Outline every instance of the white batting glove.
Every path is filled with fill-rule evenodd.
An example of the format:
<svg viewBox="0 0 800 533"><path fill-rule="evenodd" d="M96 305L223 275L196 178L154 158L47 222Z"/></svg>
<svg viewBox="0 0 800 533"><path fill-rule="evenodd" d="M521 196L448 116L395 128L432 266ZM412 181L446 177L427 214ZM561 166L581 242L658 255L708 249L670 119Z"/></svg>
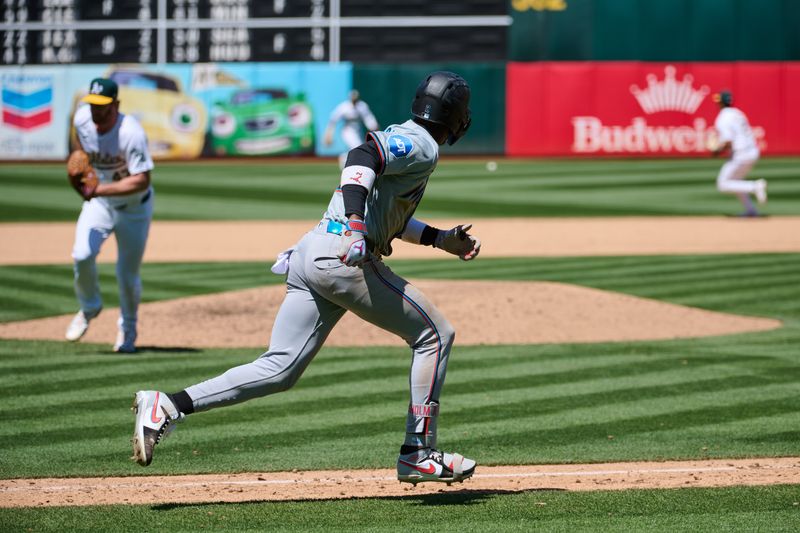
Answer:
<svg viewBox="0 0 800 533"><path fill-rule="evenodd" d="M479 239L467 233L471 229L472 225L469 224L465 225L459 225L449 230L445 231L440 230L435 241L434 246L454 255L456 255L461 259L466 261L474 259L479 253L481 244Z"/></svg>
<svg viewBox="0 0 800 533"><path fill-rule="evenodd" d="M366 225L363 221L355 220L350 220L345 224L345 228L341 235L341 241L338 255L341 261L346 265L351 267L360 265L367 259L368 253L367 244L365 240L367 233L367 229Z"/></svg>

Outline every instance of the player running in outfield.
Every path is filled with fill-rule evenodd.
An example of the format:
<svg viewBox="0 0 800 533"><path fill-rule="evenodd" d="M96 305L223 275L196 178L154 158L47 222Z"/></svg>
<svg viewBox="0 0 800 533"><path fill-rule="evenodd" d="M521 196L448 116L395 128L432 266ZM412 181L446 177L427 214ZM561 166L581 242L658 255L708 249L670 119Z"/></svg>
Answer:
<svg viewBox="0 0 800 533"><path fill-rule="evenodd" d="M118 249L116 271L119 290L120 312L117 338L112 350L122 353L134 353L137 334L137 317L141 294L140 270L153 212L153 191L150 174L154 165L148 150L145 132L134 117L119 112L118 87L114 80L98 78L91 81L89 94L82 99L87 105L80 107L75 113L73 120L80 146L88 154L99 181L93 197L84 202L78 219L72 255L74 262L74 286L80 308L68 327L65 336L68 341L77 341L86 333L90 321L100 313L102 306L96 260L102 246L111 233L115 234Z"/></svg>
<svg viewBox="0 0 800 533"><path fill-rule="evenodd" d="M731 157L720 169L717 179L717 187L720 192L736 194L745 208L743 216L756 217L759 213L750 196L754 195L760 205L767 201L767 182L763 179L749 181L745 179L760 157L760 151L746 116L741 110L733 106L733 97L731 91L722 91L713 95L714 101L718 103L721 109L715 121L715 128L717 132L718 145L712 149L712 154L716 156L727 150L731 149Z"/></svg>
<svg viewBox="0 0 800 533"><path fill-rule="evenodd" d="M367 104L360 97L359 90L350 90L349 98L336 106L330 116L324 137L325 146L330 146L333 141L333 134L338 123L342 120L341 136L349 150L339 155L340 168L344 167L349 151L361 144L364 138L362 124L366 126L368 130L377 130L379 126L377 120Z"/></svg>
<svg viewBox="0 0 800 533"><path fill-rule="evenodd" d="M470 125L469 86L460 76L449 72L434 72L418 86L412 105L412 119L381 131L370 131L366 142L350 151L340 179L323 219L291 249L281 254L272 271L287 274L287 293L275 319L268 351L253 362L233 368L219 376L171 394L155 391L137 391L134 402L136 418L133 442L134 460L145 466L151 462L155 445L186 415L228 405L287 390L295 384L346 310L402 338L411 347L410 392L405 438L397 463L398 479L409 482L434 481L447 482L462 481L473 474L476 462L455 453L443 453L437 449L437 417L439 410L439 398L455 333L451 324L419 290L391 270L381 259L392 252L391 241L397 237L412 243L437 247L464 260L474 259L480 251L480 240L468 234L469 225L443 231L412 218L437 163L440 144L453 144L465 134ZM361 332L357 329L349 332L355 339Z"/></svg>

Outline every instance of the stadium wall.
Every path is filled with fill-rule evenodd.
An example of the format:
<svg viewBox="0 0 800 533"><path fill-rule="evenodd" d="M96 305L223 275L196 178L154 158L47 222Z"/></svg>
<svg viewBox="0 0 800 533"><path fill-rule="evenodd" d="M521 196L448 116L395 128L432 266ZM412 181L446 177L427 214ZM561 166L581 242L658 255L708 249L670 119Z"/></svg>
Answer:
<svg viewBox="0 0 800 533"><path fill-rule="evenodd" d="M515 61L610 61L629 60L652 61L731 61L800 60L800 34L797 30L800 19L800 2L781 0L510 0L510 11L513 21L509 35L509 59Z"/></svg>
<svg viewBox="0 0 800 533"><path fill-rule="evenodd" d="M322 140L329 113L347 94L352 87L352 64L302 63L233 63L145 65L112 64L0 67L0 88L2 92L2 119L0 123L0 159L65 159L69 149L71 117L94 77L111 77L119 82L120 109L137 117L147 132L153 157L157 159L192 159L205 155L243 156L250 155L335 155L347 148L339 138L331 147L325 147ZM251 126L246 132L240 127L249 121Z"/></svg>
<svg viewBox="0 0 800 533"><path fill-rule="evenodd" d="M304 63L242 63L146 65L91 65L0 67L0 85L2 89L2 120L0 124L0 159L64 159L69 151L70 115L92 78L122 71L131 85L119 93L124 109L140 118L149 134L156 159L191 159L204 155L311 155L332 156L347 149L337 135L333 146L323 146L322 137L330 112L352 87L359 89L383 126L407 119L413 93L418 83L430 70L445 69L461 72L472 84L473 124L469 135L447 151L456 154L506 154L512 156L612 155L617 156L695 156L707 154L703 148L718 110L710 94L726 87L733 90L737 104L747 113L766 154L800 154L800 102L792 96L800 92L800 62L516 62L479 64L468 63L371 65ZM301 101L308 106L309 124L303 137L296 135L290 145L278 134L252 139L230 135L230 143L221 138L232 123L219 120L222 113L238 125L258 115L274 113L287 120L288 107ZM271 89L285 92L280 105L247 94ZM243 149L231 148L239 141Z"/></svg>
<svg viewBox="0 0 800 533"><path fill-rule="evenodd" d="M322 140L330 113L352 88L358 88L375 113L382 127L409 119L411 101L418 82L431 70L446 69L457 71L470 81L473 91L473 124L470 134L449 151L453 153L503 153L505 149L505 63L483 64L470 63L381 65L354 66L349 63L239 63L144 65L112 64L0 67L0 86L2 90L2 118L0 122L0 159L65 159L69 151L71 117L93 78L102 76L115 78L120 86L121 110L137 117L146 130L154 159L192 159L204 156L278 156L307 155L334 156L348 149L337 134L333 146L325 146ZM251 124L249 133L242 130L244 123ZM267 124L265 117L274 117L274 123ZM303 119L303 124L290 124Z"/></svg>
<svg viewBox="0 0 800 533"><path fill-rule="evenodd" d="M472 122L469 134L447 149L448 153L474 154L503 153L505 149L506 116L505 112L506 84L506 63L445 63L439 64L422 63L397 65L375 64L356 64L353 68L353 86L358 89L377 117L382 127L392 123L402 122L410 118L410 107L417 85L433 70L446 70L457 72L469 81L472 92L471 98Z"/></svg>

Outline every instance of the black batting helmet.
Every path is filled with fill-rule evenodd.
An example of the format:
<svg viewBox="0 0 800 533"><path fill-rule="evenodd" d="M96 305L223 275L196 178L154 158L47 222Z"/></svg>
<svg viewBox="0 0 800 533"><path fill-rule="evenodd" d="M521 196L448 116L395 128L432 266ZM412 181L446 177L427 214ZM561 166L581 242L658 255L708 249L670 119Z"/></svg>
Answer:
<svg viewBox="0 0 800 533"><path fill-rule="evenodd" d="M442 125L448 128L450 134L447 140L448 144L452 145L465 134L471 123L471 113L469 108L470 90L469 86L463 78L455 73L444 71L435 71L418 85L412 105L412 115L425 121Z"/></svg>
<svg viewBox="0 0 800 533"><path fill-rule="evenodd" d="M725 107L732 106L733 102L733 97L731 91L727 90L723 90L718 93L715 93L712 97L713 101Z"/></svg>

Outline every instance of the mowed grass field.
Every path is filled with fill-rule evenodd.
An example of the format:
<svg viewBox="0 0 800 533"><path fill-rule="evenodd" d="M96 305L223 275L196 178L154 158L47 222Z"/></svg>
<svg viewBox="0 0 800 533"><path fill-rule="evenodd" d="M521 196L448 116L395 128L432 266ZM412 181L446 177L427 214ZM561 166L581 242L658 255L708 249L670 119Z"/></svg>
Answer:
<svg viewBox="0 0 800 533"><path fill-rule="evenodd" d="M487 158L448 160L446 152L429 183L418 213L422 218L447 217L520 217L661 215L665 216L738 214L741 210L736 198L716 192L715 180L723 159L613 160L498 160L497 171L489 172L486 168ZM338 183L339 167L333 160L308 160L286 161L253 160L241 162L158 163L152 177L157 190L155 220L220 220L319 219ZM63 163L28 165L3 164L0 168L0 221L75 221L81 200L67 185ZM772 158L759 161L751 175L769 180L770 202L765 212L772 215L800 215L800 158Z"/></svg>
<svg viewBox="0 0 800 533"><path fill-rule="evenodd" d="M592 344L454 347L442 399L440 443L489 465L682 459L799 456L800 447L800 254L537 258L482 258L467 264L433 254L429 261L388 261L399 274L417 278L561 281L717 311L781 319L785 327L768 332L686 340ZM260 355L251 349L197 350L144 349L137 356L116 356L106 345L0 340L0 478L166 474L393 467L402 435L407 397L408 350L404 348L324 348L291 392L189 417L157 450L154 463L145 470L128 461L133 417L128 409L133 392L144 387L175 391ZM617 531L796 531L800 526L800 486L780 486L580 493L544 491L518 493L470 492L344 501L26 509L0 509L0 531L150 530L401 531L424 528L438 531L612 530ZM736 199L716 192L713 183L721 160L591 160L499 161L497 172L487 172L484 159L449 161L445 155L418 211L419 218L531 216L725 215L740 211ZM339 178L335 162L259 162L159 164L154 179L157 189L156 220L313 219L320 217ZM61 165L0 165L0 221L75 221L81 203L65 182ZM263 264L250 263L144 264L145 302L282 282ZM45 266L0 266L0 322L74 312L70 264ZM770 180L769 216L800 215L800 158L762 160L753 174ZM106 307L117 305L113 265L99 266Z"/></svg>

